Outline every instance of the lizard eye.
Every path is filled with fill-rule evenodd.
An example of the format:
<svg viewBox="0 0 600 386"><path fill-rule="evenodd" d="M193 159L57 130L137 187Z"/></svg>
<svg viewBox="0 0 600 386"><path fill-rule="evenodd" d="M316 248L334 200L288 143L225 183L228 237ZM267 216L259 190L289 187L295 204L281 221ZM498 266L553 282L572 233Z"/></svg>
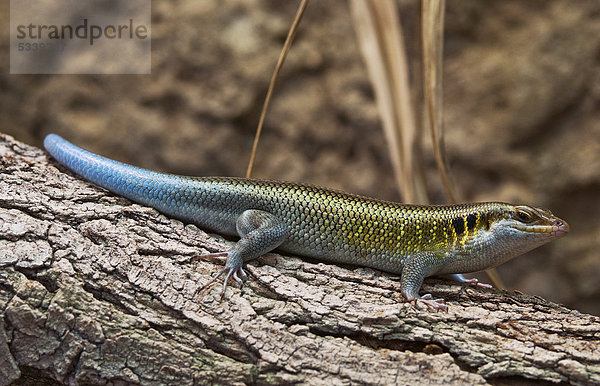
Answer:
<svg viewBox="0 0 600 386"><path fill-rule="evenodd" d="M532 221L533 219L531 214L525 211L521 210L516 210L513 217L519 221L523 222L524 223L528 223Z"/></svg>

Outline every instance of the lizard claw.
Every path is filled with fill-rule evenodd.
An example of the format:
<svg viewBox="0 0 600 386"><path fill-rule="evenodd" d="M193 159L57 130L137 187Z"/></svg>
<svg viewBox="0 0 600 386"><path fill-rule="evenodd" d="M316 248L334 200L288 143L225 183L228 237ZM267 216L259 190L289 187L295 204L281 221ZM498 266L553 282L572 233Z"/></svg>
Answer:
<svg viewBox="0 0 600 386"><path fill-rule="evenodd" d="M190 261L191 262L203 259L209 259L219 257L227 257L228 253L229 252L216 252L218 253L213 253L205 254L197 256L191 258Z"/></svg>
<svg viewBox="0 0 600 386"><path fill-rule="evenodd" d="M440 298L436 299L435 300L431 294L426 294L416 299L415 302L417 304L421 303L427 306L427 307L437 311L437 310L448 311L448 307L445 303L444 299Z"/></svg>
<svg viewBox="0 0 600 386"><path fill-rule="evenodd" d="M247 276L243 269L240 267L239 269L233 272L233 278L239 285L240 291L243 287L243 286L247 280Z"/></svg>
<svg viewBox="0 0 600 386"><path fill-rule="evenodd" d="M478 279L476 278L472 278L470 279L465 279L464 283L470 284L476 287L487 288L493 288L493 286L489 284L485 283L480 283Z"/></svg>
<svg viewBox="0 0 600 386"><path fill-rule="evenodd" d="M487 288L494 288L490 285L485 283L480 283L478 279L476 278L472 278L468 279L466 278L461 274L451 274L447 275L443 275L441 276L460 283L463 283L470 284L476 287Z"/></svg>
<svg viewBox="0 0 600 386"><path fill-rule="evenodd" d="M225 275L223 282L223 287L221 293L221 298L225 297L226 290L228 286L229 279L232 278L239 286L240 290L242 289L244 284L247 279L247 275L241 267L237 269L227 267L222 270L218 272L218 274L207 283L201 286L198 290L199 292L210 286L218 280L221 276Z"/></svg>
<svg viewBox="0 0 600 386"><path fill-rule="evenodd" d="M237 267L229 267L229 252L218 252L197 256L192 258L191 261L195 261L200 259L224 257L228 258L225 268L218 272L216 276L214 277L207 283L198 288L197 292L199 292L210 286L218 280L221 276L225 275L223 282L223 287L221 293L221 298L225 297L226 290L228 286L229 280L231 277L239 286L240 290L242 290L244 285L248 278L247 274L246 274L241 265L241 264Z"/></svg>
<svg viewBox="0 0 600 386"><path fill-rule="evenodd" d="M224 282L224 287L222 292L222 296L224 295L227 285L227 279L228 281L230 274L231 276L230 268L224 268L223 270L219 271L217 275L214 277L207 283L198 288L197 292L199 292L205 289L210 286L218 280L223 274L227 274L226 278Z"/></svg>

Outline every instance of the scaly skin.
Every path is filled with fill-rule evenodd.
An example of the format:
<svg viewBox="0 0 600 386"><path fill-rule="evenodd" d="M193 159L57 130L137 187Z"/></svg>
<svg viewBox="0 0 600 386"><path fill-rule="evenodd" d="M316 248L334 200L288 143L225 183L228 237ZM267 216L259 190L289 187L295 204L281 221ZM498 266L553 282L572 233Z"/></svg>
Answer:
<svg viewBox="0 0 600 386"><path fill-rule="evenodd" d="M568 233L568 224L545 209L494 202L441 206L419 206L398 204L303 184L222 177L195 178L158 173L128 165L99 156L77 147L56 135L49 134L43 143L52 156L72 171L101 186L137 202L151 206L168 215L222 234L241 236L240 240L227 254L225 287L230 276L242 284L246 277L242 267L244 263L276 248L288 252L327 261L370 267L401 275L402 294L409 301L418 299L435 307L443 307L440 300L430 300L430 294L419 299L418 292L424 277L473 272L493 267Z"/></svg>

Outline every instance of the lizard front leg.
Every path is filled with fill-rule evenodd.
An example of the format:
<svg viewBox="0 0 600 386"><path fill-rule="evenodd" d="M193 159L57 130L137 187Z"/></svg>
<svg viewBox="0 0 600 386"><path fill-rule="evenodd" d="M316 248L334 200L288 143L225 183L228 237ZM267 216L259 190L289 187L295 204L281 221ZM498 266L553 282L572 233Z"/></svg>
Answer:
<svg viewBox="0 0 600 386"><path fill-rule="evenodd" d="M425 277L429 276L437 270L441 259L431 252L419 252L411 254L405 262L402 269L401 280L401 293L408 302L422 303L431 308L447 310L447 307L444 303L444 299L434 299L430 293L419 297L419 291Z"/></svg>
<svg viewBox="0 0 600 386"><path fill-rule="evenodd" d="M244 263L246 263L264 254L273 250L283 243L288 238L288 232L286 224L270 213L265 211L251 209L244 211L238 218L236 222L236 227L240 240L227 252L199 256L192 259L191 261L210 256L227 256L225 267L216 277L199 289L200 290L210 285L223 275L225 275L222 292L222 296L224 296L230 276L242 287L247 278L247 276L242 267Z"/></svg>

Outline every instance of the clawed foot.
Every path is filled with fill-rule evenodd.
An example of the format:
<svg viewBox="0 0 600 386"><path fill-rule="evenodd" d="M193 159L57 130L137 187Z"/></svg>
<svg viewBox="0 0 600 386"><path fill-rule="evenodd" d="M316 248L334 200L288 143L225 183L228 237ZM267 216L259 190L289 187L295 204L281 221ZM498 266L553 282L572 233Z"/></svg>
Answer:
<svg viewBox="0 0 600 386"><path fill-rule="evenodd" d="M222 299L225 295L229 280L231 277L239 285L240 291L243 287L248 278L247 275L241 266L237 268L233 268L227 266L222 270L212 279L207 283L200 287L197 291L199 292L210 286L218 280L221 276L225 275L223 282L223 287L221 293L221 297ZM191 261L202 259L217 257L227 257L229 252L221 252L215 253L202 255L192 258Z"/></svg>
<svg viewBox="0 0 600 386"><path fill-rule="evenodd" d="M241 267L237 269L226 267L217 274L214 278L204 285L199 288L198 291L201 291L208 287L217 281L221 276L226 275L223 281L223 287L221 293L221 297L222 299L225 295L229 280L231 277L239 286L240 290L243 289L243 285L247 280L247 275Z"/></svg>
<svg viewBox="0 0 600 386"><path fill-rule="evenodd" d="M429 308L438 311L438 310L447 311L448 307L445 303L444 299L441 298L437 299L433 299L433 296L430 294L426 294L421 297L415 299L415 304L417 305L420 303L424 304Z"/></svg>
<svg viewBox="0 0 600 386"><path fill-rule="evenodd" d="M493 286L489 284L485 283L480 283L478 279L476 278L472 278L470 279L466 279L465 278L464 283L470 284L477 287L485 288L490 289L488 288L493 288Z"/></svg>

